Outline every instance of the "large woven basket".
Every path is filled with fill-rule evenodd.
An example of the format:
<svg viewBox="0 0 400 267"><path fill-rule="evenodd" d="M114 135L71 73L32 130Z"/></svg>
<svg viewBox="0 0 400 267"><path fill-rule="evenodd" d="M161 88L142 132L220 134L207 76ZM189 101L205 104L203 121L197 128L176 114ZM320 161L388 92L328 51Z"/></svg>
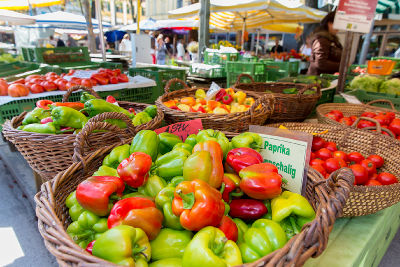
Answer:
<svg viewBox="0 0 400 267"><path fill-rule="evenodd" d="M72 241L65 230L71 221L65 203L67 196L76 188L79 183L94 173L102 163L103 159L115 146L130 142L130 139L115 145L101 148L83 158L77 154L82 154L82 145L94 129L107 129L113 132L119 129L102 121L89 124L77 137L75 159L83 159L74 163L66 170L58 174L54 179L43 184L40 192L34 197L37 205L36 212L38 219L38 227L47 248L57 259L60 266L115 266L110 263L89 254ZM306 196L316 211L316 218L311 222L303 227L301 233L292 238L284 247L268 255L257 261L245 266L301 266L309 257L316 257L322 253L327 245L328 237L336 218L342 214L342 210L351 189L354 177L349 169L345 168L333 174L326 180L317 172L311 168L308 174Z"/></svg>
<svg viewBox="0 0 400 267"><path fill-rule="evenodd" d="M302 121L310 115L321 96L320 86L315 84L310 85L306 84L289 83L279 82L272 83L254 82L254 80L249 74L242 74L238 76L237 81L233 87L236 89L247 91L253 91L260 95L271 95L271 93L266 93L267 90L272 91L272 95L275 97L274 111L271 117L271 122L292 121ZM300 91L296 94L283 94L282 91L288 88L296 88ZM314 87L318 88L315 94L307 95L302 94L307 90ZM253 82L249 83L240 83L241 77L247 77Z"/></svg>
<svg viewBox="0 0 400 267"><path fill-rule="evenodd" d="M348 127L344 127L322 124L298 123L284 123L280 124L267 125L275 128L281 125L286 126L289 130L293 130L310 133L321 133L328 129L328 132L320 135L324 139L335 142L340 149L347 153L355 151L359 152L365 156L376 154L382 156L385 162L381 170L384 172L389 172L393 174L399 179L400 177L400 163L399 159L400 149L400 143L391 137L379 134L375 132ZM344 208L343 217L361 216L371 214L391 206L400 201L400 183L383 186L354 186Z"/></svg>
<svg viewBox="0 0 400 267"><path fill-rule="evenodd" d="M261 97L253 92L245 92L250 96L254 98L255 102L248 111L226 114L216 114L193 112L186 112L169 108L162 103L169 100L183 98L181 97L195 96L195 93L198 88L191 88L183 81L176 78L170 80L165 87L165 93L156 100L156 105L164 112L165 120L168 124L171 124L196 119L201 119L203 126L206 130L208 128L228 132L241 132L249 130L249 124L259 125L263 125L272 114L274 102L273 96L267 96ZM169 88L174 83L179 83L183 85L184 89L174 91L170 93ZM209 89L203 88L206 92ZM260 105L261 103L261 107L257 108Z"/></svg>
<svg viewBox="0 0 400 267"><path fill-rule="evenodd" d="M65 170L68 166L72 164L73 146L76 136L75 134L65 134L59 135L34 133L17 130L17 127L20 126L24 118L27 113L25 112L20 115L15 117L11 121L7 120L3 126L3 133L6 139L15 145L17 149L27 161L31 168L41 176L42 180L46 181L53 178L59 172ZM135 127L127 116L121 113L107 113L100 114L90 120L94 121L108 119L120 119L125 121L128 126L123 132L126 138L131 137L138 131L145 129L155 129L159 127L163 119L163 112L158 108L158 113L154 119L146 124ZM89 152L105 145L110 145L120 140L114 134L109 132L105 133L100 132L91 134L90 140L91 148ZM149 105L147 104L119 101L118 104L125 109L133 108L137 111L142 111ZM92 89L80 86L77 86L69 89L63 98L63 102L67 101L70 94L74 91L81 89L85 90L100 98Z"/></svg>

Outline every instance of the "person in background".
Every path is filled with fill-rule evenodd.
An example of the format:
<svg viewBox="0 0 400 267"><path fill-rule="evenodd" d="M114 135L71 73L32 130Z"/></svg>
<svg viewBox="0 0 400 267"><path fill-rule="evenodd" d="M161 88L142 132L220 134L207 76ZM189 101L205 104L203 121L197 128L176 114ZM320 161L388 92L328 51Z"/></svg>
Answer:
<svg viewBox="0 0 400 267"><path fill-rule="evenodd" d="M151 43L150 54L152 58L152 63L155 64L156 64L156 53L155 51L156 47L155 49L156 44L155 46L156 41L154 36L154 32L150 30L149 35L151 39Z"/></svg>
<svg viewBox="0 0 400 267"><path fill-rule="evenodd" d="M311 36L309 36L311 35L307 36L306 41L301 47L300 49L300 53L307 56L311 56L312 49L311 46Z"/></svg>
<svg viewBox="0 0 400 267"><path fill-rule="evenodd" d="M123 53L130 53L132 50L132 44L130 40L129 34L125 34L119 45L119 51Z"/></svg>
<svg viewBox="0 0 400 267"><path fill-rule="evenodd" d="M161 34L159 34L156 41L156 54L157 64L161 65L165 65L166 63L166 55L167 51L166 46L163 40L163 35Z"/></svg>
<svg viewBox="0 0 400 267"><path fill-rule="evenodd" d="M49 44L54 47L58 46L57 45L57 41L53 39L55 38L51 35L49 38L50 39Z"/></svg>
<svg viewBox="0 0 400 267"><path fill-rule="evenodd" d="M339 71L340 64L342 51L343 48L336 34L339 31L333 28L333 24L335 16L335 12L329 12L321 22L320 26L314 31L312 39L312 51L310 59L310 66L308 70L307 74L312 75L320 75L321 73L325 73L332 74Z"/></svg>
<svg viewBox="0 0 400 267"><path fill-rule="evenodd" d="M275 46L272 47L270 52L275 53L275 52L277 53L281 53L283 52L283 48L279 43L280 40L277 37L275 40Z"/></svg>
<svg viewBox="0 0 400 267"><path fill-rule="evenodd" d="M172 45L170 41L170 39L167 35L167 37L165 37L165 44L169 58L170 57L173 55L173 50Z"/></svg>
<svg viewBox="0 0 400 267"><path fill-rule="evenodd" d="M178 41L177 48L177 57L179 60L183 60L185 55L184 41L183 39L179 39Z"/></svg>
<svg viewBox="0 0 400 267"><path fill-rule="evenodd" d="M67 44L68 47L77 47L77 41L76 43L75 39L73 39L71 35L68 35Z"/></svg>
<svg viewBox="0 0 400 267"><path fill-rule="evenodd" d="M64 42L60 37L58 37L57 42L57 47L65 47L65 43Z"/></svg>

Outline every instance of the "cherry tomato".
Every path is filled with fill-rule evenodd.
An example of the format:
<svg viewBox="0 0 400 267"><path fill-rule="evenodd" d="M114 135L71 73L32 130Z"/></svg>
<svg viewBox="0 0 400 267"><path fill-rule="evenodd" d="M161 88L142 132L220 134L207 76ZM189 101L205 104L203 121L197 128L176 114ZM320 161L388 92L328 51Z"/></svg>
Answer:
<svg viewBox="0 0 400 267"><path fill-rule="evenodd" d="M347 154L345 152L341 151L337 151L333 152L333 157L336 158L340 158L344 160L346 162L348 161L347 156Z"/></svg>
<svg viewBox="0 0 400 267"><path fill-rule="evenodd" d="M399 135L400 135L400 119L396 119L398 118L394 119L393 119L391 123L389 124L389 128L396 136Z"/></svg>
<svg viewBox="0 0 400 267"><path fill-rule="evenodd" d="M320 165L323 166L325 162L322 160L318 158L314 159L310 161L310 166Z"/></svg>
<svg viewBox="0 0 400 267"><path fill-rule="evenodd" d="M364 159L360 164L367 170L369 177L372 177L373 174L376 173L376 167L375 163L368 159Z"/></svg>
<svg viewBox="0 0 400 267"><path fill-rule="evenodd" d="M367 117L372 118L376 116L377 115L373 112L366 112L362 113L360 117Z"/></svg>
<svg viewBox="0 0 400 267"><path fill-rule="evenodd" d="M383 158L381 156L377 155L371 155L366 159L368 159L375 163L376 168L379 168L383 166L384 162Z"/></svg>
<svg viewBox="0 0 400 267"><path fill-rule="evenodd" d="M324 146L324 148L326 148L332 152L333 152L337 151L337 147L335 142L326 142Z"/></svg>
<svg viewBox="0 0 400 267"><path fill-rule="evenodd" d="M342 112L339 110L331 110L330 113L332 113L336 116L337 120L339 120L344 117Z"/></svg>
<svg viewBox="0 0 400 267"><path fill-rule="evenodd" d="M361 163L361 161L365 159L363 155L361 153L357 152L352 152L347 154L347 158L349 162L360 163Z"/></svg>
<svg viewBox="0 0 400 267"><path fill-rule="evenodd" d="M388 125L390 122L389 116L388 118L386 115L378 115L373 118L378 121L381 125Z"/></svg>
<svg viewBox="0 0 400 267"><path fill-rule="evenodd" d="M377 179L382 185L388 185L393 184L398 182L396 176L390 173L384 172L380 173L379 172Z"/></svg>
<svg viewBox="0 0 400 267"><path fill-rule="evenodd" d="M374 123L370 121L364 120L360 120L358 124L357 123L357 128L363 129L361 128L371 127L375 126L375 123Z"/></svg>
<svg viewBox="0 0 400 267"><path fill-rule="evenodd" d="M321 165L316 165L311 167L313 168L317 171L324 177L326 178L327 174L327 173L323 166Z"/></svg>
<svg viewBox="0 0 400 267"><path fill-rule="evenodd" d="M369 186L378 186L382 185L379 181L370 179L371 180L367 180L369 181L364 185Z"/></svg>
<svg viewBox="0 0 400 267"><path fill-rule="evenodd" d="M336 115L336 114L330 112L326 114L325 113L325 117L327 117L333 120L338 121L339 121L339 119Z"/></svg>
<svg viewBox="0 0 400 267"><path fill-rule="evenodd" d="M321 148L321 149L315 152L315 156L318 158L323 159L321 160L326 160L330 158L332 158L332 152L326 148Z"/></svg>
<svg viewBox="0 0 400 267"><path fill-rule="evenodd" d="M368 180L368 173L367 171L362 165L358 164L353 164L355 165L351 165L350 168L352 171L355 177L355 181L354 184L356 185L360 185L365 184Z"/></svg>
<svg viewBox="0 0 400 267"><path fill-rule="evenodd" d="M345 161L339 158L330 158L326 160L323 166L327 172L329 174L343 167L347 167L347 165Z"/></svg>
<svg viewBox="0 0 400 267"><path fill-rule="evenodd" d="M316 151L324 147L326 141L322 138L318 136L314 136L313 138L312 145L312 151Z"/></svg>
<svg viewBox="0 0 400 267"><path fill-rule="evenodd" d="M339 122L348 126L351 126L353 123L352 119L348 117L344 117L340 119Z"/></svg>

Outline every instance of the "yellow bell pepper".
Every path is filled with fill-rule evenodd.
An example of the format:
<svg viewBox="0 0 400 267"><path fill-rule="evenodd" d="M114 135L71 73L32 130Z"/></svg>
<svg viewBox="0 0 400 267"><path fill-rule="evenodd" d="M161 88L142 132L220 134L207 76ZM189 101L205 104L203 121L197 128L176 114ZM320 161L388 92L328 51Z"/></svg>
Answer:
<svg viewBox="0 0 400 267"><path fill-rule="evenodd" d="M192 108L195 110L198 110L199 107L202 106L200 103L195 104Z"/></svg>
<svg viewBox="0 0 400 267"><path fill-rule="evenodd" d="M199 99L204 99L206 96L206 94L204 90L202 89L197 89L195 93L195 97Z"/></svg>
<svg viewBox="0 0 400 267"><path fill-rule="evenodd" d="M189 112L191 108L189 108L191 107L185 104L178 104L177 107L182 111Z"/></svg>
<svg viewBox="0 0 400 267"><path fill-rule="evenodd" d="M207 101L204 99L202 99L196 98L196 103L200 103L202 105L206 105Z"/></svg>
<svg viewBox="0 0 400 267"><path fill-rule="evenodd" d="M249 98L245 98L244 103L242 104L250 106L254 104L255 101L254 98L250 97Z"/></svg>
<svg viewBox="0 0 400 267"><path fill-rule="evenodd" d="M234 95L234 101L240 104L243 104L246 98L246 93L245 93L241 91L237 91Z"/></svg>
<svg viewBox="0 0 400 267"><path fill-rule="evenodd" d="M227 94L234 96L235 92L232 88L228 88L224 90L228 93Z"/></svg>
<svg viewBox="0 0 400 267"><path fill-rule="evenodd" d="M213 111L214 114L228 114L229 112L225 109L221 107L216 107Z"/></svg>
<svg viewBox="0 0 400 267"><path fill-rule="evenodd" d="M222 104L221 103L220 108L226 109L225 110L229 112L227 113L230 113L230 109L231 109L229 105Z"/></svg>

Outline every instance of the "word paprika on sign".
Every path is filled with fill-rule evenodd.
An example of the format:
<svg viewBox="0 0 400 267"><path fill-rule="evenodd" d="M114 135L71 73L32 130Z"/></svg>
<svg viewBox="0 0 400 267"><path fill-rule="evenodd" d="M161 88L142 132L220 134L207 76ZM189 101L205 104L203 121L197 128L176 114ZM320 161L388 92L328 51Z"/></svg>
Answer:
<svg viewBox="0 0 400 267"><path fill-rule="evenodd" d="M171 133L176 135L180 137L182 141L186 141L185 140L188 136L192 134L197 134L200 130L204 129L202 124L201 119L196 119L194 120L186 121L173 124L154 130L157 134L159 134L165 132Z"/></svg>

